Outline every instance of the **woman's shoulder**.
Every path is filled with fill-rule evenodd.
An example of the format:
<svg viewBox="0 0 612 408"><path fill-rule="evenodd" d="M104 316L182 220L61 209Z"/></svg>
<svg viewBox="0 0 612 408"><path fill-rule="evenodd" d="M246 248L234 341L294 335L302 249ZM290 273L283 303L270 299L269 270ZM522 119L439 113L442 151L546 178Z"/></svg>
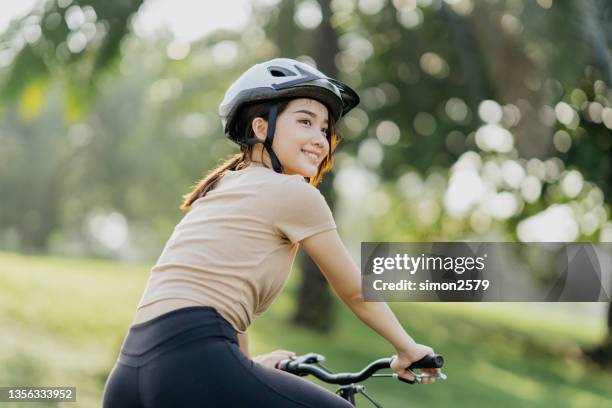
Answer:
<svg viewBox="0 0 612 408"><path fill-rule="evenodd" d="M296 176L294 177L287 177L279 186L277 193L278 201L280 206L288 206L294 208L299 208L307 212L321 208L327 208L328 206L327 201L319 189L308 182L302 176Z"/></svg>
<svg viewBox="0 0 612 408"><path fill-rule="evenodd" d="M293 175L281 174L269 169L260 167L256 167L246 171L244 171L244 179L257 180L261 182L262 184L271 188L298 188L310 185L303 176L295 174Z"/></svg>
<svg viewBox="0 0 612 408"><path fill-rule="evenodd" d="M246 169L241 173L232 173L235 175L239 175L240 183L245 183L256 187L265 196L282 202L287 200L306 199L309 197L316 197L321 195L318 189L307 181L302 175L296 174L290 175L277 173L269 169L260 167L256 167L251 169Z"/></svg>
<svg viewBox="0 0 612 408"><path fill-rule="evenodd" d="M277 174L278 178L276 183L275 183L282 193L286 195L291 194L311 194L315 193L320 194L319 190L314 186L309 183L303 176L299 175L293 175Z"/></svg>

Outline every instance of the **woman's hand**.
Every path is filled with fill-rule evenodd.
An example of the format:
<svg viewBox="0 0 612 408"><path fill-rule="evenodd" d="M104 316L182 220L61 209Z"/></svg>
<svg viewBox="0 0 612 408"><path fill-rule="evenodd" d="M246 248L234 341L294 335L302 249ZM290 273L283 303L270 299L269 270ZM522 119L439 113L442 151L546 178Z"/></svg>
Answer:
<svg viewBox="0 0 612 408"><path fill-rule="evenodd" d="M413 363L428 355L433 355L434 353L433 348L419 344L415 344L412 348L407 351L398 352L397 355L394 355L390 366L393 371L398 374L398 376L409 381L415 381L414 377L407 368ZM420 369L420 372L432 375L437 375L442 371L438 368L432 368L430 369ZM423 378L423 383L431 383L435 382L435 378Z"/></svg>
<svg viewBox="0 0 612 408"><path fill-rule="evenodd" d="M283 359L287 359L296 355L294 352L285 350L276 350L266 354L256 356L251 359L255 362L271 368L275 368L277 363Z"/></svg>

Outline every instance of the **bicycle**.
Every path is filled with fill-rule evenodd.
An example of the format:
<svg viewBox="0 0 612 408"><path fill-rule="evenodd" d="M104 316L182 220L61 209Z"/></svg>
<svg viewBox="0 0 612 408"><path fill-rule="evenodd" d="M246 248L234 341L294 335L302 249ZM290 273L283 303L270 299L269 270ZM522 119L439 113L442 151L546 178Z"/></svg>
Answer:
<svg viewBox="0 0 612 408"><path fill-rule="evenodd" d="M280 369L299 376L312 375L321 380L327 383L340 385L336 393L356 407L355 396L357 393L361 394L373 404L376 408L383 408L372 397L367 394L365 386L356 383L361 382L371 377L392 377L404 382L412 384L419 383L426 377L446 380L447 376L441 372L437 375L433 375L416 373L411 370L426 368L442 368L444 364L444 358L440 355L430 355L412 364L407 368L415 377L415 381L409 381L399 377L396 373L374 374L379 370L390 368L391 358L383 358L373 361L360 371L355 373L334 373L320 363L326 360L324 356L314 353L308 353L304 355L282 360L277 363L276 368Z"/></svg>

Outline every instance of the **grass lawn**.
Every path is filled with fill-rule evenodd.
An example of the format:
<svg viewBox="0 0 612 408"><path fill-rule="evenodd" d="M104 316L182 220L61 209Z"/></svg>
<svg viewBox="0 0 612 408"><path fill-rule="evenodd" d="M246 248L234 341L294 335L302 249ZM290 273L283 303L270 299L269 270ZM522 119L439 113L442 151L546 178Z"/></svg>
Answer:
<svg viewBox="0 0 612 408"><path fill-rule="evenodd" d="M393 303L392 307L405 328L419 341L432 346L446 358L448 380L431 385L412 386L389 378L375 378L365 383L369 393L386 408L422 405L434 406L503 407L612 407L612 373L600 370L577 358L579 347L597 343L604 334L604 326L560 313L535 314L524 304ZM11 407L58 406L100 407L103 384L115 359L145 285L150 265L128 265L105 261L25 256L0 252L0 386L38 385L51 386L69 385L77 387L77 404L10 404ZM364 325L341 304L337 308L338 323L333 333L323 335L292 326L287 322L293 311L297 274L293 275L283 293L265 315L254 323L251 332L251 352L257 354L280 348L292 350L300 354L313 351L327 356L326 365L335 370L356 371L373 359L390 356L393 351L379 336ZM372 406L359 396L359 406Z"/></svg>

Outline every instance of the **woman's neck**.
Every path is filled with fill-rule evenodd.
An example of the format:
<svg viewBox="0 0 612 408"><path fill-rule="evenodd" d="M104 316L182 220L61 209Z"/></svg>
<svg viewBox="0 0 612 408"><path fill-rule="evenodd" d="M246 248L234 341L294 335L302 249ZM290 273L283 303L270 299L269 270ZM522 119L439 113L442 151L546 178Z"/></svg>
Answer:
<svg viewBox="0 0 612 408"><path fill-rule="evenodd" d="M252 160L251 160L249 164L251 167L251 165L257 167L268 167L266 166L261 162Z"/></svg>

